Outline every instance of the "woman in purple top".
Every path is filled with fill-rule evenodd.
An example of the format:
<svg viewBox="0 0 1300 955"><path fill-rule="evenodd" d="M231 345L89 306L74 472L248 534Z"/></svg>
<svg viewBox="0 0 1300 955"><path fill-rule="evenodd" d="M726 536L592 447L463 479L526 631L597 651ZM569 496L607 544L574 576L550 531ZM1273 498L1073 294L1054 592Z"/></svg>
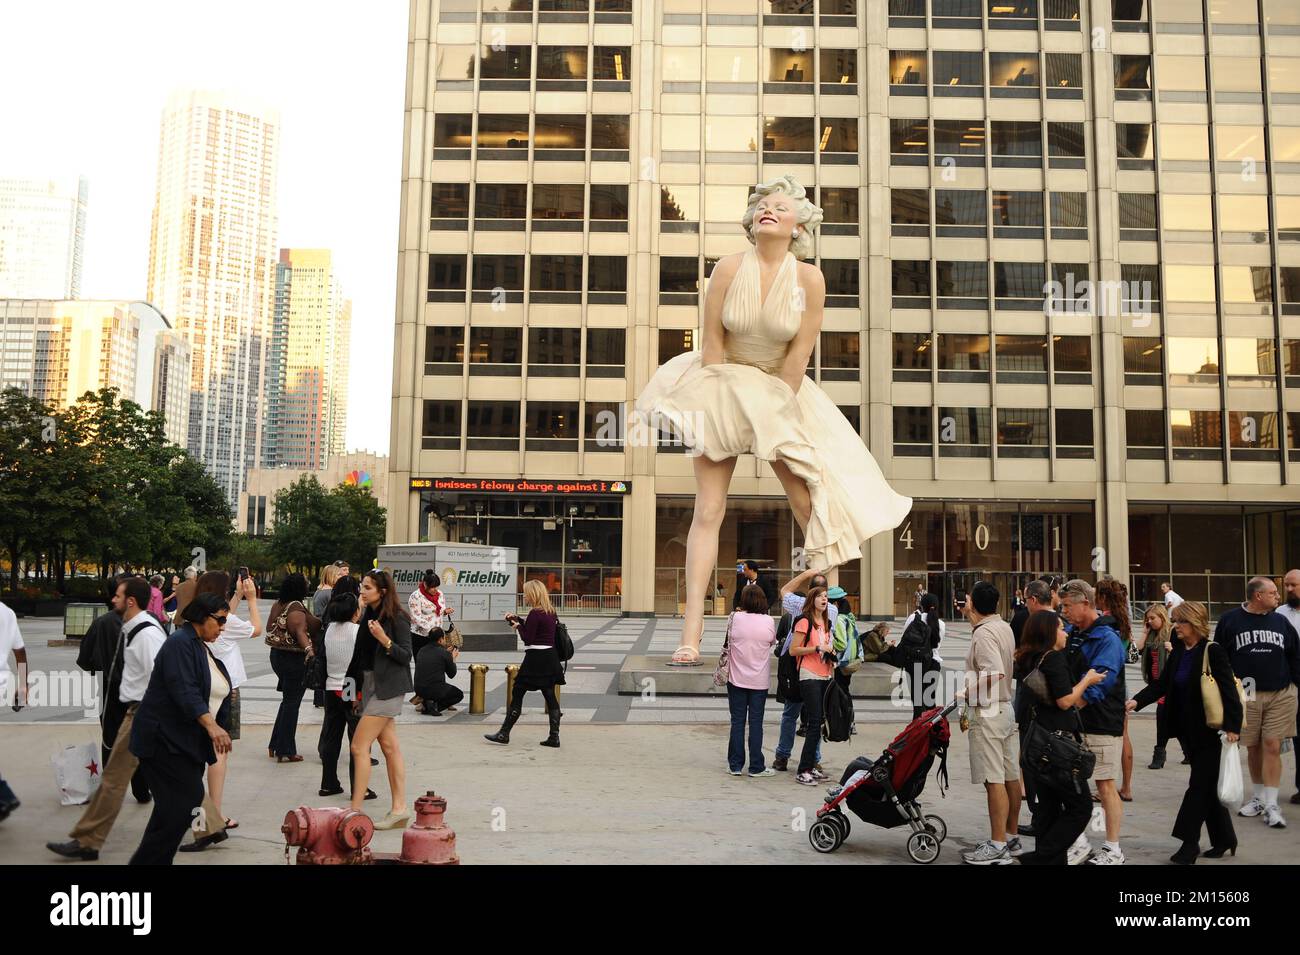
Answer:
<svg viewBox="0 0 1300 955"><path fill-rule="evenodd" d="M768 599L759 584L749 584L741 591L739 608L730 617L728 626L729 668L727 691L731 720L728 754L729 773L733 776L741 776L745 761L745 725L748 718L749 772L750 777L771 777L776 772L765 764L762 749L763 715L771 678L772 649L776 641L775 621L768 611Z"/></svg>
<svg viewBox="0 0 1300 955"><path fill-rule="evenodd" d="M502 728L496 734L485 734L485 739L495 743L508 744L512 727L521 715L524 696L530 690L540 691L545 700L549 717L550 735L539 745L559 748L559 727L561 715L554 687L565 683L565 676L556 647L556 628L557 616L544 584L536 580L528 580L523 585L523 596L531 609L526 620L515 614L506 614L505 618L516 629L525 648L524 660L515 679L513 693Z"/></svg>

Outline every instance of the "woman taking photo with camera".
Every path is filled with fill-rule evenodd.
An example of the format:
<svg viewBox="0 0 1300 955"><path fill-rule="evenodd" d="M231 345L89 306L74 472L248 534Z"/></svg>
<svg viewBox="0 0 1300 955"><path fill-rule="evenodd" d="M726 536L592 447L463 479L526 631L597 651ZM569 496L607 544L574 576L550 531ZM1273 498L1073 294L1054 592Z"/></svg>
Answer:
<svg viewBox="0 0 1300 955"><path fill-rule="evenodd" d="M1034 732L1081 734L1081 725L1076 710L1085 690L1106 678L1100 671L1089 670L1077 683L1073 682L1065 650L1068 636L1060 617L1054 611L1040 610L1029 617L1022 631L1020 645L1015 654L1015 670L1025 675L1030 726L1026 739ZM1018 855L1019 863L1029 865L1066 865L1066 851L1084 830L1091 816L1091 801L1086 780L1075 786L1064 786L1059 778L1025 758L1023 765L1025 775L1032 776L1037 800L1035 850Z"/></svg>
<svg viewBox="0 0 1300 955"><path fill-rule="evenodd" d="M1208 858L1220 858L1230 851L1235 856L1237 841L1229 811L1218 799L1217 791L1222 745L1219 729L1227 741L1236 742L1242 729L1243 708L1227 652L1221 645L1208 641L1208 619L1205 605L1195 601L1184 601L1172 609L1173 625L1180 639L1174 645L1159 681L1150 683L1125 705L1129 713L1164 698L1168 731L1178 739L1191 764L1190 778L1171 834L1183 843L1169 861L1182 865L1192 865L1200 854L1199 839L1202 826L1206 827L1212 847L1203 854ZM1221 715L1221 726L1209 727L1206 716L1216 712ZM1212 691L1202 676L1208 673L1214 682ZM1202 695L1207 690L1217 695L1208 700Z"/></svg>
<svg viewBox="0 0 1300 955"><path fill-rule="evenodd" d="M537 580L528 580L523 585L523 597L531 609L526 619L514 614L505 614L505 618L516 631L525 647L524 660L515 678L514 687L503 726L496 734L484 735L489 742L508 744L512 727L521 715L524 696L531 690L541 691L549 714L550 734L540 745L558 749L561 713L554 687L565 683L564 673L556 646L556 630L557 616L544 584Z"/></svg>
<svg viewBox="0 0 1300 955"><path fill-rule="evenodd" d="M362 579L360 597L365 610L356 636L353 656L346 674L360 690L360 699L354 703L360 717L353 735L350 748L353 774L351 808L360 811L367 792L371 768L369 754L372 743L378 741L385 760L391 793L391 809L387 816L375 824L376 829L404 828L411 817L405 800L405 769L396 731L395 718L400 714L404 695L412 690L410 621L405 610L400 606L391 576L383 570L371 570Z"/></svg>

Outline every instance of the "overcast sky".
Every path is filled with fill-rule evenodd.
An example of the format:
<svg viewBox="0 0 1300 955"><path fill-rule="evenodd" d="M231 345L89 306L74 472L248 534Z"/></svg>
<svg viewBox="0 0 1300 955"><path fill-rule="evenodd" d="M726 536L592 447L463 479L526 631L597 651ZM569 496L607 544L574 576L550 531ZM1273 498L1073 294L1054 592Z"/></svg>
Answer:
<svg viewBox="0 0 1300 955"><path fill-rule="evenodd" d="M89 198L82 280L83 298L134 299L144 298L161 113L169 92L180 87L247 91L280 110L282 126L278 189L280 245L334 249L341 281L354 306L347 448L387 452L408 12L407 0L125 0L0 0L0 172L37 175L75 173L89 178Z"/></svg>

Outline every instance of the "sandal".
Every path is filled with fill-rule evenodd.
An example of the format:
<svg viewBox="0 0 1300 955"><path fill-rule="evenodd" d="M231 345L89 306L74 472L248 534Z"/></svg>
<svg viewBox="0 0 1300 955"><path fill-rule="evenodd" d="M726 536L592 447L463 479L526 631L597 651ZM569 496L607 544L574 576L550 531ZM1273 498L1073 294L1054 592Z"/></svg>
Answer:
<svg viewBox="0 0 1300 955"><path fill-rule="evenodd" d="M1122 802L1133 802L1133 797L1131 794L1127 796L1121 792L1119 796Z"/></svg>
<svg viewBox="0 0 1300 955"><path fill-rule="evenodd" d="M668 665L673 666L696 666L700 664L700 649L684 645L678 647L673 653Z"/></svg>
<svg viewBox="0 0 1300 955"><path fill-rule="evenodd" d="M1092 801L1097 803L1101 803L1101 798L1099 794L1093 791L1092 796Z"/></svg>
<svg viewBox="0 0 1300 955"><path fill-rule="evenodd" d="M226 829L229 830L237 829L239 826L239 822L231 819L232 818L225 818L224 820Z"/></svg>
<svg viewBox="0 0 1300 955"><path fill-rule="evenodd" d="M301 755L284 755L275 757L278 763L294 763L303 761L304 757Z"/></svg>

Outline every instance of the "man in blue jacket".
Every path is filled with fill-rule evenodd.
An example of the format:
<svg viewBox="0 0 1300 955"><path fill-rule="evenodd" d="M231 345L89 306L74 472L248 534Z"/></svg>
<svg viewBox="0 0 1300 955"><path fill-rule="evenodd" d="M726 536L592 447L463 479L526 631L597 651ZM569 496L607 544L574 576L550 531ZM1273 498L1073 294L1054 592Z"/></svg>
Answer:
<svg viewBox="0 0 1300 955"><path fill-rule="evenodd" d="M1124 646L1111 618L1096 611L1094 587L1076 578L1060 588L1060 612L1074 627L1067 646L1077 677L1090 669L1105 673L1105 680L1087 689L1080 704L1080 715L1088 746L1097 757L1093 775L1105 814L1106 840L1100 850L1092 851L1084 834L1068 852L1070 864L1078 864L1086 860L1093 865L1118 865L1126 861L1119 844L1123 811L1115 781L1120 772L1126 701Z"/></svg>

